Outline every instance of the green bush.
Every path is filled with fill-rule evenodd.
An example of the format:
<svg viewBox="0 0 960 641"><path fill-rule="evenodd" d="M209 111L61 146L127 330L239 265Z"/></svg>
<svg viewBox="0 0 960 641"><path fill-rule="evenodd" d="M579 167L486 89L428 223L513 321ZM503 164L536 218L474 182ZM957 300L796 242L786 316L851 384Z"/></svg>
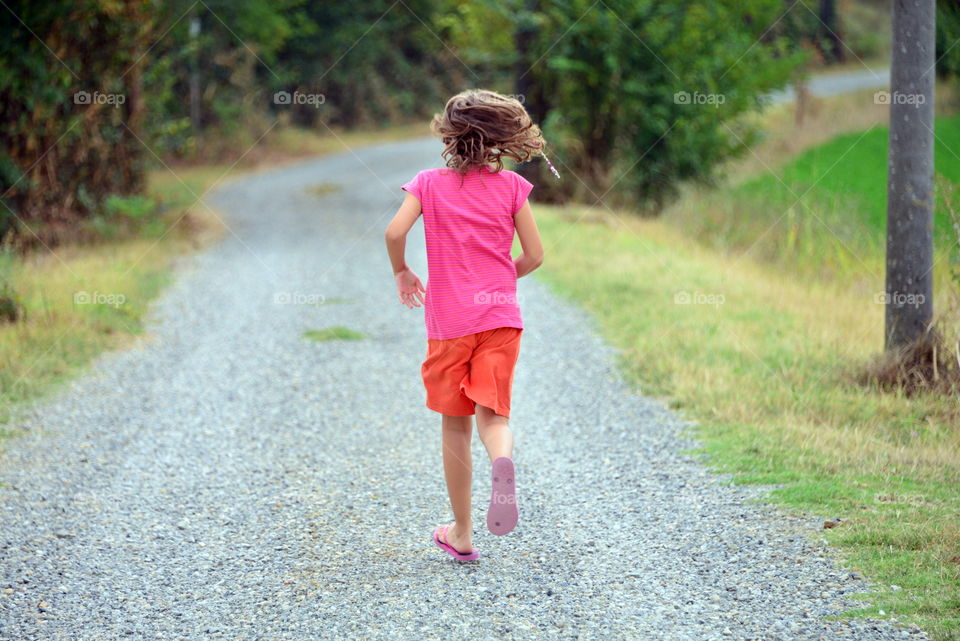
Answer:
<svg viewBox="0 0 960 641"><path fill-rule="evenodd" d="M157 217L159 209L156 200L140 195L113 195L107 196L100 211L89 218L86 226L99 238L112 239L125 235L136 233L153 237L158 227L163 228L163 223Z"/></svg>
<svg viewBox="0 0 960 641"><path fill-rule="evenodd" d="M743 154L758 134L742 117L760 105L765 93L784 86L803 57L783 38L766 39L765 35L784 8L779 0L692 0L681 7L652 0L613 0L594 7L588 0L567 0L554 3L545 12L542 52L553 42L539 79L549 90L551 117L545 124L546 139L564 141L557 158L577 175L566 182L582 200L590 201L614 188L642 206L656 209L676 193L678 182L690 179L709 183L714 177L714 168L730 157Z"/></svg>
<svg viewBox="0 0 960 641"><path fill-rule="evenodd" d="M936 67L938 75L942 77L956 76L960 71L960 47L956 47L957 39L960 34L960 0L937 0L936 29Z"/></svg>
<svg viewBox="0 0 960 641"><path fill-rule="evenodd" d="M14 261L13 255L7 250L0 250L0 324L15 322L23 318L23 308L17 295L12 286Z"/></svg>

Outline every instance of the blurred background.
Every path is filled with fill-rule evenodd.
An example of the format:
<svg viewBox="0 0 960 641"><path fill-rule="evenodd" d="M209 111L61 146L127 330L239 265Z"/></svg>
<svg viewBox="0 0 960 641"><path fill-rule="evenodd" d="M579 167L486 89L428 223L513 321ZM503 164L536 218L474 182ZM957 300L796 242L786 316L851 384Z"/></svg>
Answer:
<svg viewBox="0 0 960 641"><path fill-rule="evenodd" d="M4 191L0 234L18 246L59 242L110 230L109 210L129 219L138 206L128 198L146 192L149 169L167 164L232 162L253 163L270 154L284 157L321 151L330 132L380 131L380 137L402 135L404 125L417 133L453 92L469 87L484 87L519 97L543 129L557 159L579 178L541 184L540 200L588 202L614 185L604 199L658 213L684 181L711 178L733 156L747 157L762 131L750 118L772 91L776 100L791 97L782 88L801 87L791 144L796 145L881 121L885 109L840 109L845 118L824 118L802 128L825 105L807 100L810 77L849 71L862 78L828 87L826 93L850 92L871 83L883 89L889 63L891 19L889 2L863 0L690 3L600 2L366 2L360 6L288 0L277 2L184 0L163 2L8 2L3 13L3 147L0 163L0 184ZM952 45L958 19L956 2L938 2L937 73L949 79L960 64L960 49ZM689 109L673 100L678 92L721 99L709 109Z"/></svg>

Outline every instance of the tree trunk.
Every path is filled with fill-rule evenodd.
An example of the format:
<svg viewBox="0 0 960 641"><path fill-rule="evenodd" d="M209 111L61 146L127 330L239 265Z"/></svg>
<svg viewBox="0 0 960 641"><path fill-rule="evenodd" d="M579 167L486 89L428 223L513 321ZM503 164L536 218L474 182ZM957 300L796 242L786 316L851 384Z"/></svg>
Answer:
<svg viewBox="0 0 960 641"><path fill-rule="evenodd" d="M802 127L805 117L810 109L810 105L812 98L807 81L803 78L798 77L795 81L793 85L795 96L795 127L799 128Z"/></svg>
<svg viewBox="0 0 960 641"><path fill-rule="evenodd" d="M514 35L516 49L515 76L515 92L536 124L541 125L549 107L543 101L542 88L537 80L536 70L530 67L536 58L531 55L537 34L530 15L539 9L539 0L526 0L525 7ZM517 173L535 183L541 167L534 163L523 163L517 166Z"/></svg>
<svg viewBox="0 0 960 641"><path fill-rule="evenodd" d="M893 19L888 172L888 201L887 224L885 342L887 351L904 346L923 336L933 318L933 189L935 0L893 0Z"/></svg>
<svg viewBox="0 0 960 641"><path fill-rule="evenodd" d="M841 27L836 6L836 0L820 0L819 17L823 27L821 41L829 43L829 51L824 48L820 49L828 63L843 63L845 59L845 51L841 35Z"/></svg>
<svg viewBox="0 0 960 641"><path fill-rule="evenodd" d="M191 46L190 67L188 84L190 101L190 117L193 134L198 135L202 128L201 114L201 105L199 67L199 53L197 41L201 30L201 20L199 16L192 16L189 28Z"/></svg>

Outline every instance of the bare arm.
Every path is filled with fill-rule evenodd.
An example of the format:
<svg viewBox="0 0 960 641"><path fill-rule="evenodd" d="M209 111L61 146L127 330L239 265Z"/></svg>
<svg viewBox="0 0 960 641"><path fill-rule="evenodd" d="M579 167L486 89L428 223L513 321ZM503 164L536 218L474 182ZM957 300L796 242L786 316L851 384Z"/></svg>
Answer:
<svg viewBox="0 0 960 641"><path fill-rule="evenodd" d="M400 301L409 307L420 306L423 300L424 287L414 272L405 263L405 250L406 236L421 213L421 203L413 194L407 193L404 201L396 214L387 227L385 233L385 240L388 254L394 273Z"/></svg>
<svg viewBox="0 0 960 641"><path fill-rule="evenodd" d="M514 259L518 278L528 274L540 266L544 258L544 252L540 236L529 201L525 201L514 217L516 231L522 248L522 253Z"/></svg>

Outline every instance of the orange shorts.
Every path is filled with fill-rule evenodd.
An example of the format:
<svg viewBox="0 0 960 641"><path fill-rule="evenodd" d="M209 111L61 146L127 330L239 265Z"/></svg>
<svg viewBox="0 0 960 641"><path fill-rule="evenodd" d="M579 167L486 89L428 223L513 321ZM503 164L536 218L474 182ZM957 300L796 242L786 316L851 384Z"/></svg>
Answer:
<svg viewBox="0 0 960 641"><path fill-rule="evenodd" d="M475 414L475 403L491 408L497 414L509 417L511 393L515 365L518 358L522 329L513 327L501 327L451 339L428 339L427 355L420 370L426 390L426 406L434 411L453 416L466 416Z"/></svg>

